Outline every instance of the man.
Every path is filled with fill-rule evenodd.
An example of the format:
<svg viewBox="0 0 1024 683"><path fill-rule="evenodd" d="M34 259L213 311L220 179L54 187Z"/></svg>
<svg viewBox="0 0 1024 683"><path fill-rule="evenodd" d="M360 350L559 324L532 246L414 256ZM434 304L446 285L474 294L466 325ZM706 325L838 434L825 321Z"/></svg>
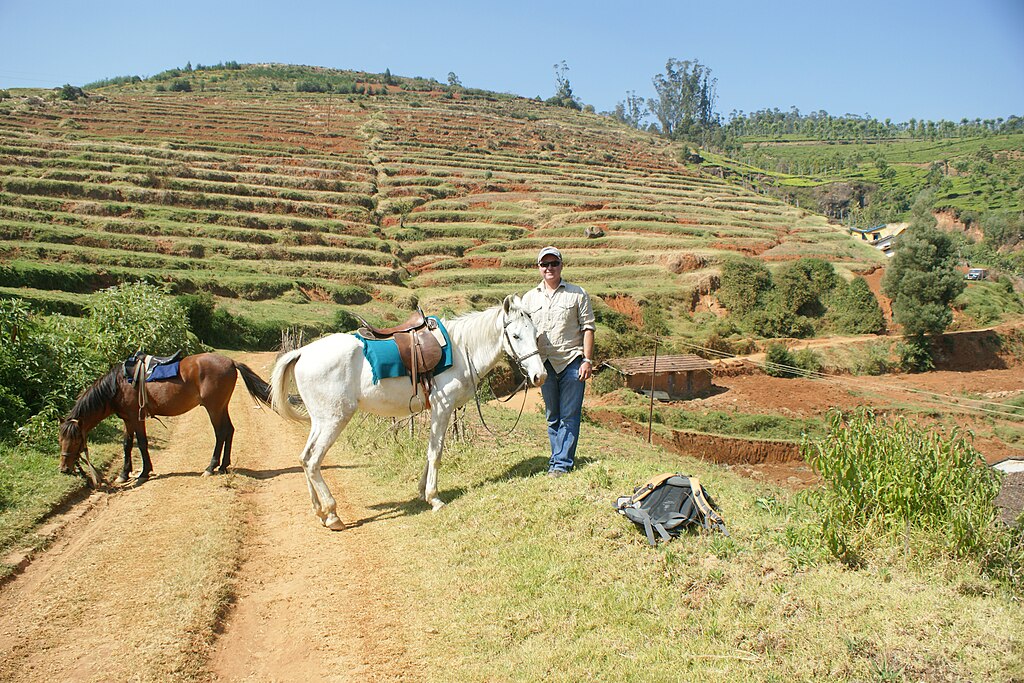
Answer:
<svg viewBox="0 0 1024 683"><path fill-rule="evenodd" d="M562 280L562 255L557 248L548 245L539 252L537 263L542 281L523 296L523 304L539 330L538 346L549 375L541 388L545 406L551 452L548 475L554 477L562 476L573 468L579 433L585 382L593 373L595 318L588 295L582 288Z"/></svg>

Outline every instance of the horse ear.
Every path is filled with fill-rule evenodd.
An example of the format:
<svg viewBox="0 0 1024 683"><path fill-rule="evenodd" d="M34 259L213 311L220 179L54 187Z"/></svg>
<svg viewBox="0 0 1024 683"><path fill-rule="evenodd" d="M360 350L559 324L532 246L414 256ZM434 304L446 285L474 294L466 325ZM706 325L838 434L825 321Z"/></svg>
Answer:
<svg viewBox="0 0 1024 683"><path fill-rule="evenodd" d="M513 300L514 295L507 295L503 302L503 309L506 314L510 311L514 303L514 298Z"/></svg>

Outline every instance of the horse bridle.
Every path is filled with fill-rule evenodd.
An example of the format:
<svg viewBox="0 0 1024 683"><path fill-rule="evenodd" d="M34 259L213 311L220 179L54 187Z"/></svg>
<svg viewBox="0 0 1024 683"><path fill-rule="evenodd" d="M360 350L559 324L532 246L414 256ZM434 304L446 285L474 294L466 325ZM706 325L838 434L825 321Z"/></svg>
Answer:
<svg viewBox="0 0 1024 683"><path fill-rule="evenodd" d="M527 381L526 377L527 373L524 363L524 361L535 355L539 355L539 349L536 349L532 352L523 356L519 356L515 349L508 331L508 326L514 321L506 315L503 325L503 334L508 347L505 352L518 363L520 370L524 376L523 384Z"/></svg>
<svg viewBox="0 0 1024 683"><path fill-rule="evenodd" d="M89 457L89 449L85 438L83 436L83 449L75 456L75 467L76 471L89 481L94 487L100 483L93 477L98 477L98 472ZM65 459L72 456L70 452L61 451L60 458ZM78 425L78 419L71 419L70 422ZM82 465L82 461L88 466L88 472Z"/></svg>

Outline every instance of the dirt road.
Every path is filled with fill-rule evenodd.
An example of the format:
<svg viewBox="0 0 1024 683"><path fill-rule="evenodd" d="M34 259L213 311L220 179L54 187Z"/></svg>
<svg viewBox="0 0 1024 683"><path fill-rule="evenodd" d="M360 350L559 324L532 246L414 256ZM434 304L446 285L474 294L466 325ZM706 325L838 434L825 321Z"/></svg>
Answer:
<svg viewBox="0 0 1024 683"><path fill-rule="evenodd" d="M215 439L203 409L149 427L157 476L139 488L93 496L88 513L73 520L50 549L38 556L21 575L0 589L0 681L222 680L226 681L399 680L415 677L416 670L402 622L403 597L392 593L386 544L380 542L380 530L394 519L356 466L330 465L323 472L338 499L340 516L351 526L339 534L322 528L312 513L298 457L308 432L304 425L288 423L268 410L257 410L240 381L230 404L235 430L233 475L200 478ZM267 379L272 354L250 354L240 358Z"/></svg>

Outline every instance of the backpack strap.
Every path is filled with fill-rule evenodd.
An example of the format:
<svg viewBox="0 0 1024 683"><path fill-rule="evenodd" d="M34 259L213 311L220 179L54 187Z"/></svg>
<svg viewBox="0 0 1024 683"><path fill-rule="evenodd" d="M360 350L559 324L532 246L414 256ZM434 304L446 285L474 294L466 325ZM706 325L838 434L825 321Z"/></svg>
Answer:
<svg viewBox="0 0 1024 683"><path fill-rule="evenodd" d="M725 526L724 518L715 511L706 498L702 485L697 477L689 477L693 499L701 514L703 526L710 531L713 527L718 528L724 535L729 536Z"/></svg>
<svg viewBox="0 0 1024 683"><path fill-rule="evenodd" d="M654 477L644 484L636 488L629 500L634 503L644 499L648 495L656 488L669 479L674 476L685 476L674 473L663 473Z"/></svg>
<svg viewBox="0 0 1024 683"><path fill-rule="evenodd" d="M638 508L627 508L623 510L623 514L632 521L643 524L648 541L651 546L656 546L657 542L655 538L654 534L655 530L663 540L670 540L671 537L664 525L658 522L654 522L646 510Z"/></svg>

